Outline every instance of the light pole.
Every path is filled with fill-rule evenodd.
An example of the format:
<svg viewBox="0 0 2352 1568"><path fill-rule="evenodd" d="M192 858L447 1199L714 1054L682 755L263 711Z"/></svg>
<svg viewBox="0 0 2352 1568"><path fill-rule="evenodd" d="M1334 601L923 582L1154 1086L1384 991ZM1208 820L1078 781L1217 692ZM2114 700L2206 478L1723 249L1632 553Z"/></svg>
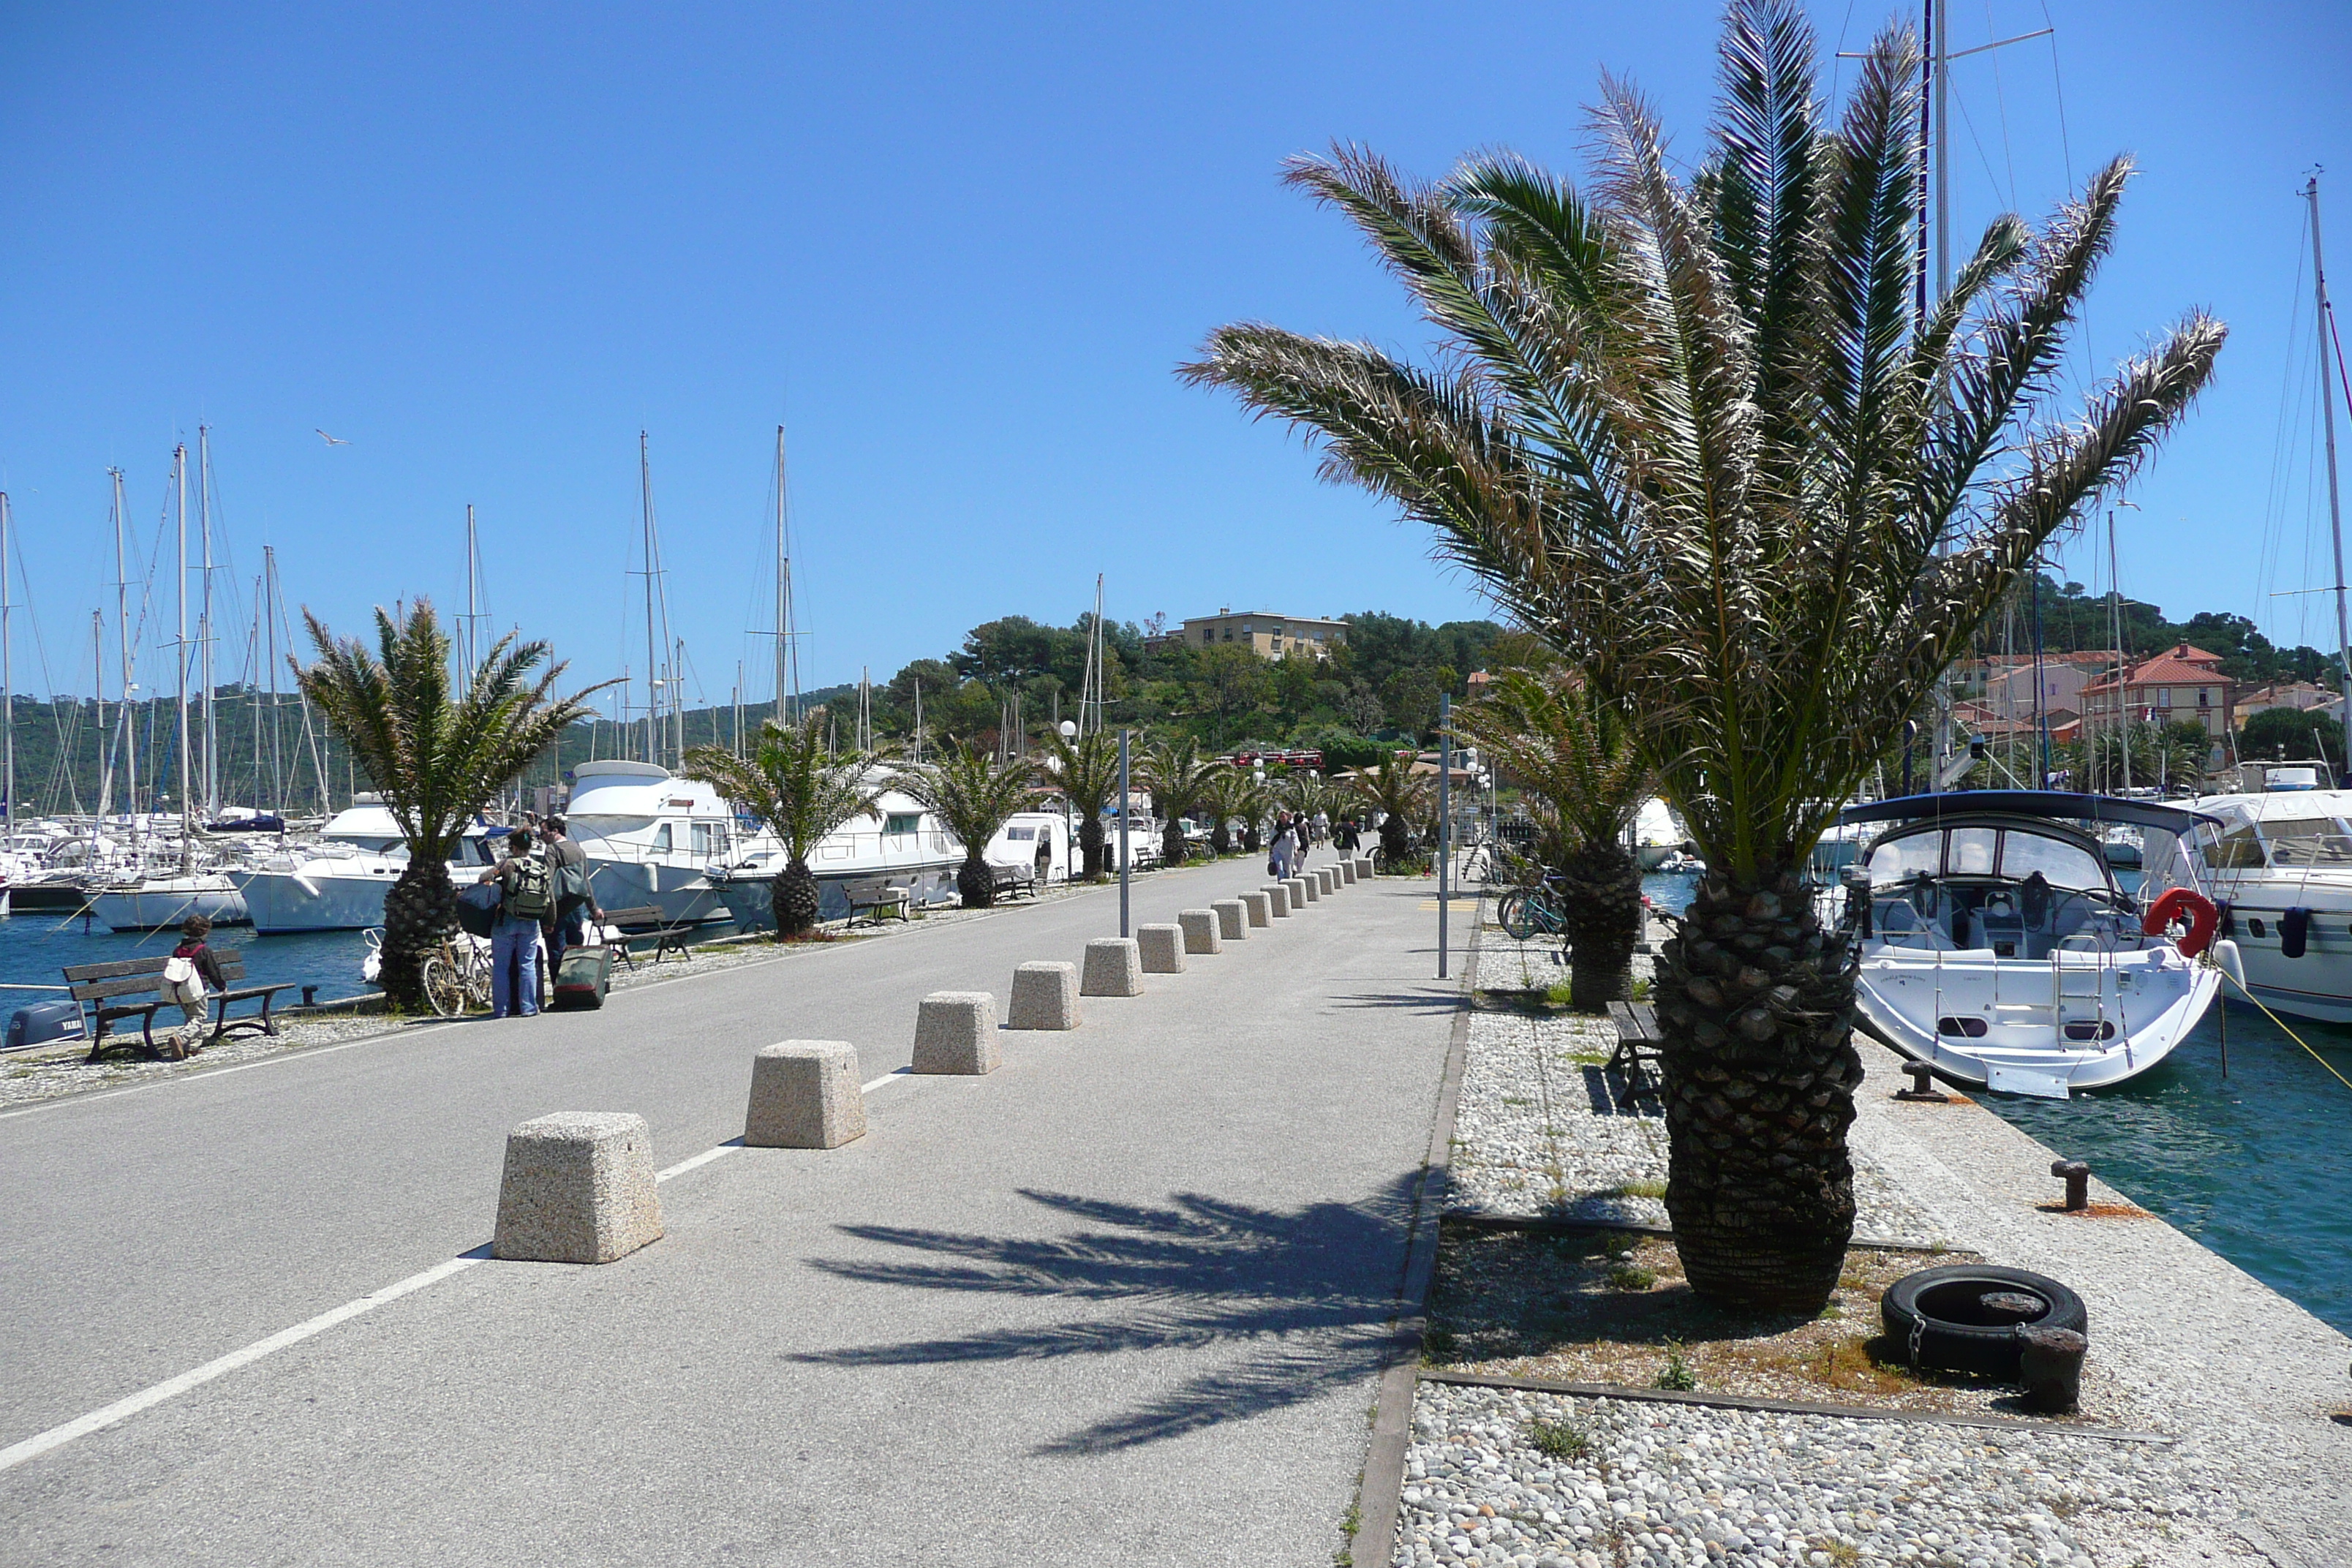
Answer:
<svg viewBox="0 0 2352 1568"><path fill-rule="evenodd" d="M1122 938L1129 937L1130 882L1130 860L1129 838L1129 731L1123 729L1120 733L1118 758L1119 789L1118 825L1120 867L1119 933Z"/></svg>
<svg viewBox="0 0 2352 1568"><path fill-rule="evenodd" d="M1438 978L1448 978L1449 941L1448 861L1450 855L1450 693L1441 693L1437 855L1438 904Z"/></svg>

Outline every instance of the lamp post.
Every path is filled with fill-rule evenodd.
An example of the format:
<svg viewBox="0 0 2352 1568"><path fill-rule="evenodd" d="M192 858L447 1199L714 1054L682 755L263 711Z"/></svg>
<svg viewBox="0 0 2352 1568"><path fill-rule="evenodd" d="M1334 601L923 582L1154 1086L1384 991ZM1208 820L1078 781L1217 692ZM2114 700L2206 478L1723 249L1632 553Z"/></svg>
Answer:
<svg viewBox="0 0 2352 1568"><path fill-rule="evenodd" d="M1129 937L1130 882L1130 858L1129 844L1129 731L1124 729L1120 731L1118 758L1119 789L1118 825L1120 867L1119 933L1122 938Z"/></svg>
<svg viewBox="0 0 2352 1568"><path fill-rule="evenodd" d="M1448 978L1448 860L1450 857L1450 693L1442 693L1440 714L1440 770L1438 785L1437 877L1438 882L1438 979Z"/></svg>

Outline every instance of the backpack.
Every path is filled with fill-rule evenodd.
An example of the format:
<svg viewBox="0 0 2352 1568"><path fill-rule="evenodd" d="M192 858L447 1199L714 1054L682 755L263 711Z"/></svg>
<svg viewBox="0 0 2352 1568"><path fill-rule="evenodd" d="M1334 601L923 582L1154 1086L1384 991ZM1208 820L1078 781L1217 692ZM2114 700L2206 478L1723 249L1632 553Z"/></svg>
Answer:
<svg viewBox="0 0 2352 1568"><path fill-rule="evenodd" d="M533 855L512 862L511 888L503 901L506 913L513 919L543 921L553 912L552 875L547 861L540 856Z"/></svg>
<svg viewBox="0 0 2352 1568"><path fill-rule="evenodd" d="M166 959L163 977L166 984L176 990L180 997L189 1001L202 1001L206 994L205 984L202 974L193 959L173 954Z"/></svg>

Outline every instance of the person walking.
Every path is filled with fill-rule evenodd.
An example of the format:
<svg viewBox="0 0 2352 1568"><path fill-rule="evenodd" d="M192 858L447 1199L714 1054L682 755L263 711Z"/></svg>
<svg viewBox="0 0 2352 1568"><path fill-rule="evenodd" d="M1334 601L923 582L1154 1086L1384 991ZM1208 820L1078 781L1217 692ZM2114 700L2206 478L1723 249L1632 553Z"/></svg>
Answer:
<svg viewBox="0 0 2352 1568"><path fill-rule="evenodd" d="M1037 843L1033 864L1034 887L1041 891L1046 884L1051 871L1053 854L1052 831L1050 826L1041 823L1037 828Z"/></svg>
<svg viewBox="0 0 2352 1568"><path fill-rule="evenodd" d="M211 921L202 914L191 913L180 925L182 939L167 960L160 995L163 1005L179 1005L184 1020L161 1049L166 1059L180 1060L205 1049L209 1011L208 997L226 989L226 981L217 957L206 944Z"/></svg>
<svg viewBox="0 0 2352 1568"><path fill-rule="evenodd" d="M1293 819L1286 812L1278 815L1271 857L1274 876L1278 879L1287 879L1295 874L1297 851L1297 830Z"/></svg>
<svg viewBox="0 0 2352 1568"><path fill-rule="evenodd" d="M550 815L541 825L540 835L551 874L554 910L546 931L550 969L558 969L567 949L586 943L585 920L593 916L601 927L604 913L593 896L584 850L567 836L567 820L560 815Z"/></svg>
<svg viewBox="0 0 2352 1568"><path fill-rule="evenodd" d="M539 954L543 923L551 917L556 906L549 861L536 851L531 833L519 828L507 837L507 856L477 879L483 884L497 880L502 892L492 931L493 994L492 1017L531 1016L539 1012Z"/></svg>

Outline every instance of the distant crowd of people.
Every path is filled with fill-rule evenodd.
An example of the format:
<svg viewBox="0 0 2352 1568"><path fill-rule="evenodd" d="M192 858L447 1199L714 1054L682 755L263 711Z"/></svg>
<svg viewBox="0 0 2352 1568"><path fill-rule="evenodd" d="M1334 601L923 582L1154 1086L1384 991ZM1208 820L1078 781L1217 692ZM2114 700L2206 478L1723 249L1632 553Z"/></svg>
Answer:
<svg viewBox="0 0 2352 1568"><path fill-rule="evenodd" d="M1318 812L1310 816L1284 811L1277 814L1270 844L1269 874L1280 879L1294 877L1304 867L1311 847L1329 843L1341 854L1354 854L1360 846L1360 825L1353 816L1344 816L1335 825L1326 813Z"/></svg>

